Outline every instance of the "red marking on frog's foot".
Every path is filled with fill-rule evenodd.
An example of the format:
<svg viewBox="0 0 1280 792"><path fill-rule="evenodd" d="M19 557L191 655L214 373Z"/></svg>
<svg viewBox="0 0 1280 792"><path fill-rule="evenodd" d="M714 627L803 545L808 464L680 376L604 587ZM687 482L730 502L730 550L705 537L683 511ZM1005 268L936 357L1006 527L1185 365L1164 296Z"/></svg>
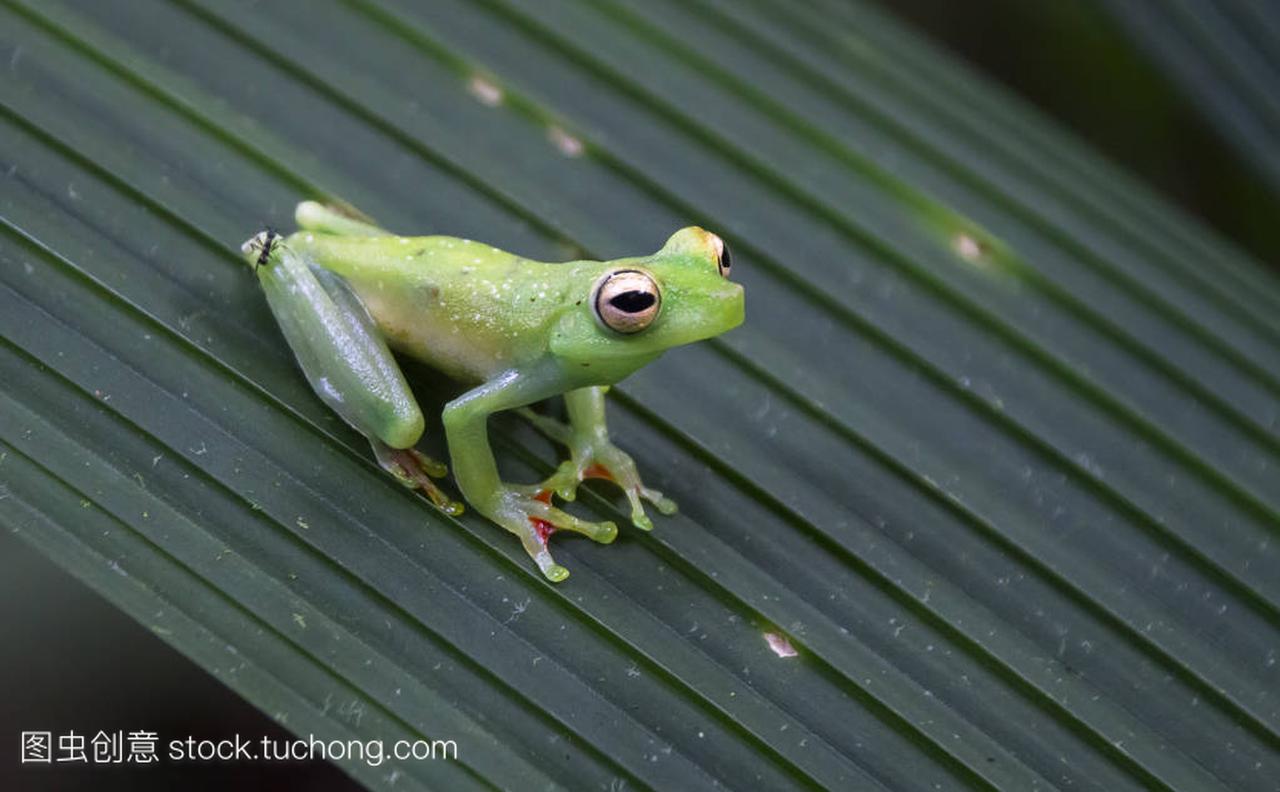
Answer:
<svg viewBox="0 0 1280 792"><path fill-rule="evenodd" d="M582 475L584 479L589 479L593 478L614 481L613 476L602 466L598 464L592 464L583 471Z"/></svg>
<svg viewBox="0 0 1280 792"><path fill-rule="evenodd" d="M529 519L536 531L542 544L545 545L552 534L556 532L557 528L549 522L537 517L530 516ZM552 490L543 490L533 497L536 499L550 505L552 501Z"/></svg>
<svg viewBox="0 0 1280 792"><path fill-rule="evenodd" d="M542 544L546 546L548 539L558 530L555 526L545 520L535 517L528 517L531 523L535 529Z"/></svg>

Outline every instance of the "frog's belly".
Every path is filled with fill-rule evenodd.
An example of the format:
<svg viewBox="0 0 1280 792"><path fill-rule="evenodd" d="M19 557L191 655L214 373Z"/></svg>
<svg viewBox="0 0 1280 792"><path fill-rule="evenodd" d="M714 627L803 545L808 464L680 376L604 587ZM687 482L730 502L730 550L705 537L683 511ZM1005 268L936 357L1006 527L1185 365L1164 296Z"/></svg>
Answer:
<svg viewBox="0 0 1280 792"><path fill-rule="evenodd" d="M457 380L478 382L487 380L495 374L511 367L515 362L507 339L494 322L485 321L484 314L473 311L465 316L457 316L437 300L411 301L400 299L382 299L377 291L361 293L362 299L388 343L395 350L424 362Z"/></svg>
<svg viewBox="0 0 1280 792"><path fill-rule="evenodd" d="M400 334L384 331L388 344L396 351L424 362L455 380L474 383L486 381L499 372L511 367L512 362L507 356L499 354L460 336L435 336L427 340L417 337L413 334Z"/></svg>

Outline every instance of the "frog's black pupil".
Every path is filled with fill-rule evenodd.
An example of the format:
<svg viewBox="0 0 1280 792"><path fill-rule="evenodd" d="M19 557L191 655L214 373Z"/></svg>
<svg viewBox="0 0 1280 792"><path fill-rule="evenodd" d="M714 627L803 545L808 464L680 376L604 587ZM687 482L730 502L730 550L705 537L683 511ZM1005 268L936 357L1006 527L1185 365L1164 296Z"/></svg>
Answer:
<svg viewBox="0 0 1280 792"><path fill-rule="evenodd" d="M626 313L639 313L653 306L656 301L656 296L649 292L636 290L621 293L611 298L609 302L612 306Z"/></svg>
<svg viewBox="0 0 1280 792"><path fill-rule="evenodd" d="M722 252L720 262L722 269L726 271L730 270L732 265L732 259L729 247L726 243L722 243Z"/></svg>

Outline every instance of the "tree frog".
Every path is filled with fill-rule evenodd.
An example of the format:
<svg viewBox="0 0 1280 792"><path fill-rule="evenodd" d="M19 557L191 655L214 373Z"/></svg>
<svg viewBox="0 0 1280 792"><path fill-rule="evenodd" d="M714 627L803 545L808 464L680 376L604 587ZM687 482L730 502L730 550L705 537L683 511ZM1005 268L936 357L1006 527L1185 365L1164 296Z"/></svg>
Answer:
<svg viewBox="0 0 1280 792"><path fill-rule="evenodd" d="M552 493L571 501L581 480L600 477L616 483L628 497L632 524L647 531L653 527L641 504L646 500L668 515L676 504L642 482L632 458L612 443L605 422L605 391L670 348L717 336L744 320L744 289L730 280L731 255L721 237L697 227L681 228L653 255L607 261L538 262L474 241L444 236L398 236L349 207L306 201L296 207L298 231L284 238L266 230L242 245L246 260L254 268L272 312L312 388L342 418L369 439L379 464L406 486L420 490L441 510L455 515L463 509L430 479L445 475L446 467L413 448L424 432L425 420L390 350L416 358L472 388L444 406L442 421L457 485L473 509L517 536L545 577L556 583L570 574L551 557L547 539L557 530L574 531L604 544L613 541L618 531L613 522L586 522L552 505ZM570 458L542 483L518 486L500 480L487 434L488 415L517 408L549 436L567 446ZM527 410L531 403L557 395L566 399L567 424Z"/></svg>

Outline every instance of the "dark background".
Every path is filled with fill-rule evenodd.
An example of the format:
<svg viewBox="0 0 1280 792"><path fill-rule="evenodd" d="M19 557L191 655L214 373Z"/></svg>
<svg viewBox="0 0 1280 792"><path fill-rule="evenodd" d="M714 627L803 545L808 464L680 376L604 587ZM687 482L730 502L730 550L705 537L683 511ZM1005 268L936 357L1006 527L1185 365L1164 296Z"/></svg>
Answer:
<svg viewBox="0 0 1280 792"><path fill-rule="evenodd" d="M1066 126L1115 163L1202 220L1272 268L1280 268L1280 200L1261 177L1218 134L1096 0L1055 0L1046 3L1023 0L877 0L877 4Z"/></svg>
<svg viewBox="0 0 1280 792"><path fill-rule="evenodd" d="M159 753L171 738L221 739L232 736L288 738L287 732L86 587L7 532L0 532L0 621L6 628L0 648L0 677L21 681L5 698L1 730L11 742L0 760L0 789L124 789L155 788L268 790L285 787L318 790L357 789L340 771L324 763L201 763L180 765L164 761L143 768L88 766L22 766L17 763L19 735L22 730L75 731L89 738L99 730L148 730L160 733ZM1032 4L1021 0L881 0L881 5L1071 129L1123 167L1273 267L1280 266L1280 206L1267 187L1164 78L1103 11L1086 0Z"/></svg>

